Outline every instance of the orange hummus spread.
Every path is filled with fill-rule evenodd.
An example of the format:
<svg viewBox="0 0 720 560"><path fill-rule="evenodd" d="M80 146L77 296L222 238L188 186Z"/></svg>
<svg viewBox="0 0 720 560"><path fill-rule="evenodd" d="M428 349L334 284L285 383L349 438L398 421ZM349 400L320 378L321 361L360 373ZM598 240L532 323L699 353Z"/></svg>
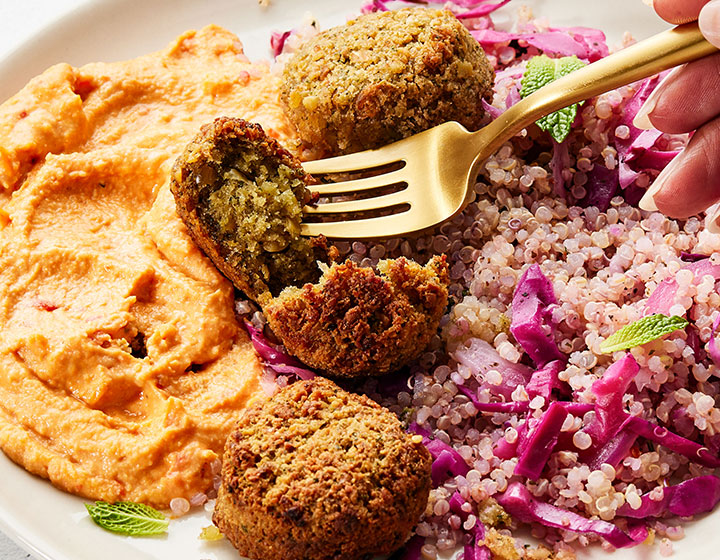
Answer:
<svg viewBox="0 0 720 560"><path fill-rule="evenodd" d="M235 35L213 25L198 32L188 32L163 51L126 62L73 67L63 64L50 68L0 107L0 431L0 446L11 459L63 489L93 499L137 501L163 507L174 497L188 498L213 488L213 471L238 412L259 395L261 367L244 332L235 318L232 286L193 244L176 212L167 181L173 162L202 124L224 114L260 123L268 133L288 145L295 136L277 100L278 81L264 63L250 63Z"/></svg>

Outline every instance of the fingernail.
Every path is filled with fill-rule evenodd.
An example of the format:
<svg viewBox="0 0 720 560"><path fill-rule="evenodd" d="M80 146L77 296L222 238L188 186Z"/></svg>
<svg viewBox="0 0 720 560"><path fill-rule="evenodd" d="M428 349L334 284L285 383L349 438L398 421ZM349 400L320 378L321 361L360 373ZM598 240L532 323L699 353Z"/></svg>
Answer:
<svg viewBox="0 0 720 560"><path fill-rule="evenodd" d="M638 205L642 210L651 211L657 211L658 209L654 199L656 194L660 192L667 182L669 176L671 176L675 168L677 168L681 160L682 153L677 156L662 170L653 183L648 189L639 202Z"/></svg>
<svg viewBox="0 0 720 560"><path fill-rule="evenodd" d="M655 109L659 98L667 87L677 75L684 67L683 65L673 69L651 93L648 98L637 113L633 120L633 125L637 128L643 130L647 130L655 128L649 118L651 114Z"/></svg>
<svg viewBox="0 0 720 560"><path fill-rule="evenodd" d="M720 207L717 207L715 210L706 214L705 223L705 229L709 232L715 234L720 233L720 223L718 223L720 220Z"/></svg>
<svg viewBox="0 0 720 560"><path fill-rule="evenodd" d="M708 41L714 45L720 47L720 0L712 0L703 7L700 13L698 21L700 30Z"/></svg>

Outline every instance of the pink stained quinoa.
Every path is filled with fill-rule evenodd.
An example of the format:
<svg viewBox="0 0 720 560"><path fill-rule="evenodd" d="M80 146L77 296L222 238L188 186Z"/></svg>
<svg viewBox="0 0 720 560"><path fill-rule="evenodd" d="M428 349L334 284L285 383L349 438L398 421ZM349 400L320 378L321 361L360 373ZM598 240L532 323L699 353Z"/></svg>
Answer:
<svg viewBox="0 0 720 560"><path fill-rule="evenodd" d="M597 544L609 550L615 548L597 532L563 529L532 519L512 518L497 504L513 484L522 483L533 500L570 514L614 526L630 538L655 546L654 555L671 555L673 541L683 537L684 530L673 510L637 521L632 512L645 510L648 500L663 504L665 488L719 472L644 436L629 437L627 449L615 464L586 460L596 443L590 433L597 416L594 386L614 363L629 355L639 368L618 396L623 414L688 440L716 457L720 448L719 369L712 357L713 326L720 313L715 266L720 265L720 237L705 231L702 216L679 221L637 209L637 200L666 163L684 146L687 137L640 132L630 124L638 106L659 80L652 79L615 90L582 104L570 137L559 147L534 126L522 132L485 162L475 187L476 199L463 213L433 231L415 238L336 243L342 256L364 266L375 266L380 259L404 256L423 262L435 254L446 253L450 267L452 301L438 334L413 368L409 388L391 396L373 379L361 388L407 420L431 440L449 446L465 465L448 473L431 492L426 514L416 529L419 556L427 560L463 547L466 558L570 558L578 548ZM488 15L461 19L485 48L497 74L491 114L516 102L526 61L535 54L575 54L590 61L607 54L607 46L598 43L599 31L549 28L521 10L513 32L495 31ZM546 306L546 323L563 358L556 371L559 388L542 397L520 382L504 397L491 389L506 383L506 372L472 362L489 347L495 359L528 371L539 369L512 333L513 299L523 274L537 264L551 286L555 301ZM527 426L543 416L553 400L578 405L567 413L540 474L535 480L516 474L519 458L505 453L526 436ZM644 345L611 354L601 353L600 344L615 331L658 309L656 289L664 292L662 312L687 318L690 325ZM559 34L571 38L579 52L547 52L544 47ZM529 548L512 532L526 522L542 546ZM510 401L524 411L480 411L479 406ZM471 2L460 2L454 8L461 17ZM693 259L706 261L706 268L688 266ZM385 9L385 3L376 0L369 9ZM480 524L486 529L481 540L475 531Z"/></svg>

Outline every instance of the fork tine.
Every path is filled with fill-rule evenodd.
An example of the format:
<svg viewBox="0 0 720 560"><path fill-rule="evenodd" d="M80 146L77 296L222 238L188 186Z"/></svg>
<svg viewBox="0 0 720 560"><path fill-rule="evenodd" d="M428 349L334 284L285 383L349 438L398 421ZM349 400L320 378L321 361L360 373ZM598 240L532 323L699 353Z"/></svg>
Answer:
<svg viewBox="0 0 720 560"><path fill-rule="evenodd" d="M415 221L412 211L374 218L349 221L314 223L301 223L301 236L313 236L324 235L330 238L347 239L360 239L380 237L384 238L401 235L424 228L427 224Z"/></svg>
<svg viewBox="0 0 720 560"><path fill-rule="evenodd" d="M308 185L309 190L325 195L339 194L357 192L371 189L405 182L405 175L401 169L389 173L360 179L332 183L313 185Z"/></svg>
<svg viewBox="0 0 720 560"><path fill-rule="evenodd" d="M406 191L401 191L396 193L364 199L332 203L322 203L315 206L306 206L302 209L304 214L321 214L344 213L359 212L377 210L401 204L410 204Z"/></svg>
<svg viewBox="0 0 720 560"><path fill-rule="evenodd" d="M388 147L375 150L369 150L331 158L303 162L302 165L306 173L314 175L358 171L374 168L398 162L403 160L402 154Z"/></svg>

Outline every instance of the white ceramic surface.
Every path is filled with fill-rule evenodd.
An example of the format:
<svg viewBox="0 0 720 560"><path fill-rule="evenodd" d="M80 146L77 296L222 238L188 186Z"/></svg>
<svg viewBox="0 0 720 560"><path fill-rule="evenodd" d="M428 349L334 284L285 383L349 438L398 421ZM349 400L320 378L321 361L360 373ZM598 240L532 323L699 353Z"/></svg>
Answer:
<svg viewBox="0 0 720 560"><path fill-rule="evenodd" d="M345 16L356 12L360 2L348 0L272 0L270 8L261 8L255 0L23 0L0 0L0 102L6 99L32 77L54 63L65 62L77 65L93 61L121 60L162 48L179 33L211 23L223 25L239 35L251 57L267 56L270 30L291 28L310 10L324 27L341 22ZM201 527L209 524L209 517L201 512L173 521L168 537L143 539L120 537L104 532L89 521L82 500L56 490L45 481L28 474L0 454L0 528L38 558L50 560L143 560L171 558L175 560L237 560L238 556L226 542L204 543L197 539ZM555 25L585 25L605 29L612 44L617 44L626 30L641 39L666 27L641 0L515 0L497 16L498 21L508 22L515 9L522 4L532 5L537 15L547 16ZM675 560L690 560L720 557L720 534L712 529L718 519L709 516L687 527L688 538L676 545ZM615 560L646 560L660 558L657 549L642 546L628 551L620 551L611 556ZM18 560L28 555L0 540L0 552L7 551L2 560ZM607 555L597 548L582 557L601 559Z"/></svg>

